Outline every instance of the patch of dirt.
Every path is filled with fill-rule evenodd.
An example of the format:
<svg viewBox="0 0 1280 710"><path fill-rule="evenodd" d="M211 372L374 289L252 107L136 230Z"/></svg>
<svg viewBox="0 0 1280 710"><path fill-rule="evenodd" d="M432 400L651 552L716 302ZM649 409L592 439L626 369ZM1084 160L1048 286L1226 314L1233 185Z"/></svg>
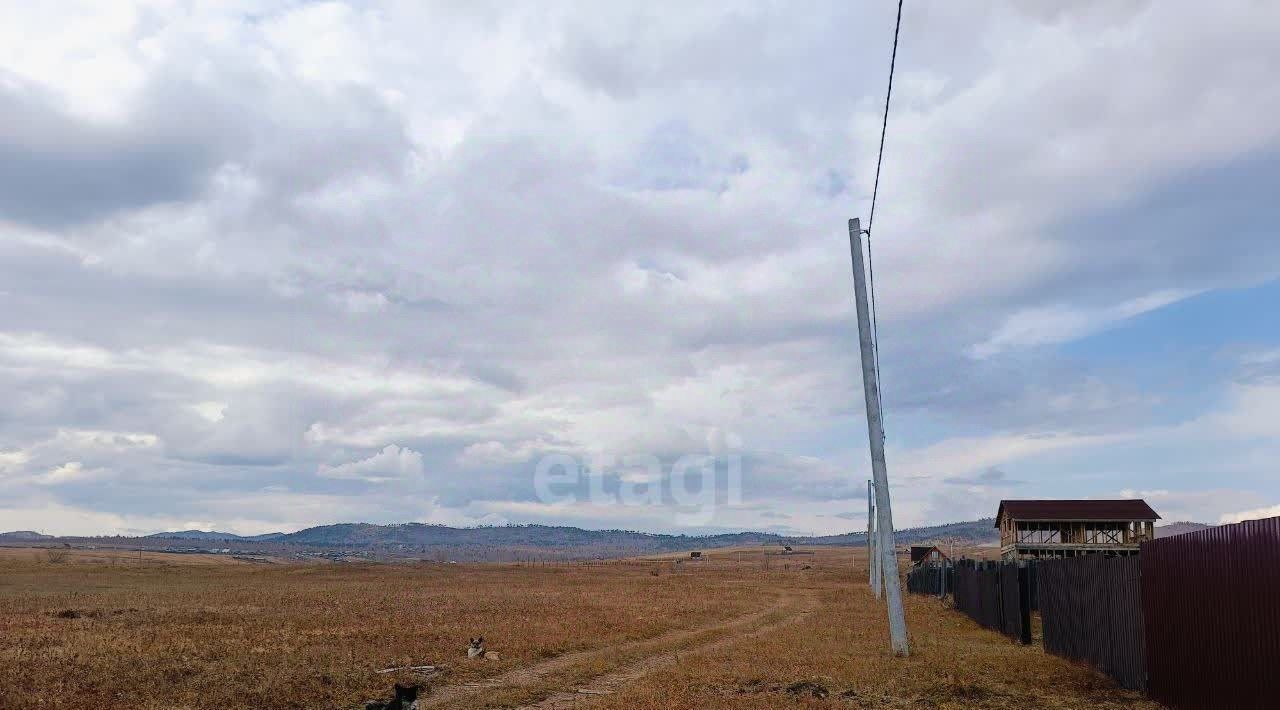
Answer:
<svg viewBox="0 0 1280 710"><path fill-rule="evenodd" d="M784 686L779 683L773 683L760 679L753 679L743 684L735 691L729 691L741 694L754 694L770 692L781 692Z"/></svg>
<svg viewBox="0 0 1280 710"><path fill-rule="evenodd" d="M826 687L819 683L811 681L800 681L787 686L786 691L789 695L800 697L811 697L820 699L824 699L828 697L830 693Z"/></svg>
<svg viewBox="0 0 1280 710"><path fill-rule="evenodd" d="M602 659L614 654L639 651L648 653L641 658L591 679L579 687L557 692L538 702L522 706L519 710L550 710L569 707L578 708L591 701L593 697L611 694L627 684L654 671L677 663L680 656L719 649L740 640L766 634L784 625L796 621L817 608L817 599L810 594L788 594L780 597L775 606L712 626L671 632L653 639L638 641L587 651L566 654L475 683L442 687L430 696L419 700L420 707L447 707L464 700L472 700L464 707L472 707L486 695L505 688L534 686L548 676L581 663ZM724 633L720 638L693 646L683 647L679 645L706 633ZM769 616L783 614L781 619L762 624Z"/></svg>
<svg viewBox="0 0 1280 710"><path fill-rule="evenodd" d="M65 609L57 612L47 612L48 615L58 619L100 618L103 616L103 612L99 610L89 610L87 611L75 609Z"/></svg>
<svg viewBox="0 0 1280 710"><path fill-rule="evenodd" d="M786 596L772 609L752 614L713 628L730 630L726 636L694 646L658 653L625 665L606 674L596 677L574 691L557 693L539 702L524 706L519 710L556 710L570 707L577 708L589 703L592 696L611 694L639 678L679 662L681 656L717 650L743 640L768 634L788 624L798 621L817 607L817 599L811 596L804 597ZM786 613L781 618L762 625L755 625L767 617L778 612Z"/></svg>
<svg viewBox="0 0 1280 710"><path fill-rule="evenodd" d="M994 692L987 688L976 684L951 681L951 682L935 685L925 690L928 696L940 699L957 699L971 701L980 701L989 699L1000 694Z"/></svg>
<svg viewBox="0 0 1280 710"><path fill-rule="evenodd" d="M861 710L925 710L938 707L935 701L930 699L911 696L905 697L881 694L863 693L853 688L840 693L835 697L847 706Z"/></svg>

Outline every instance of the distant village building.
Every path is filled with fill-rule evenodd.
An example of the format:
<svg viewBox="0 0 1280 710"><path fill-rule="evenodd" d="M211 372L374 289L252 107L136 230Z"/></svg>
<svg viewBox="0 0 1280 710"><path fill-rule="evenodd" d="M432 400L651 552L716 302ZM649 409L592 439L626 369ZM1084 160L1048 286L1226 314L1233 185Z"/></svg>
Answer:
<svg viewBox="0 0 1280 710"><path fill-rule="evenodd" d="M947 555L940 550L937 546L926 545L922 546L914 545L910 549L910 558L913 565L918 566L926 564L940 564L949 559Z"/></svg>
<svg viewBox="0 0 1280 710"><path fill-rule="evenodd" d="M1009 560L1069 557L1090 554L1103 554L1117 556L1138 554L1140 542L1154 539L1154 524L1160 517L1145 501L1138 499L1117 500L1001 500L994 525L1000 529L1002 559Z"/></svg>

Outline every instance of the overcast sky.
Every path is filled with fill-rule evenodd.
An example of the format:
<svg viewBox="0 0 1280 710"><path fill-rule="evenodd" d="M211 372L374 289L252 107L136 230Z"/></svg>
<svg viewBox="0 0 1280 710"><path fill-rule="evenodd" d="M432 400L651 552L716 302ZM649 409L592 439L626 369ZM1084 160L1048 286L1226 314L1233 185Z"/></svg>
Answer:
<svg viewBox="0 0 1280 710"><path fill-rule="evenodd" d="M0 527L79 535L199 527L249 534L335 522L554 523L660 531L746 529L825 534L863 528L869 468L845 220L868 210L893 26L894 3L123 2L5 3L0 31ZM899 527L991 516L1000 497L1145 497L1166 520L1220 521L1280 512L1280 42L1280 4L1264 2L959 3L907 0L874 238L890 476ZM692 525L666 505L539 501L532 476L542 455L723 453L726 445L743 459L743 499Z"/></svg>

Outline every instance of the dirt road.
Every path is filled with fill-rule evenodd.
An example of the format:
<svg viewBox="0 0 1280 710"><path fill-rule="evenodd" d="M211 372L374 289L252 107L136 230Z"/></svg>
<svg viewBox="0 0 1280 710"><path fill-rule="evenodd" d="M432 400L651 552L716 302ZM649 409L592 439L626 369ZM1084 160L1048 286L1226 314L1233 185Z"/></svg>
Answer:
<svg viewBox="0 0 1280 710"><path fill-rule="evenodd" d="M420 706L430 708L475 707L475 701L490 698L501 693L525 693L542 699L518 706L529 710L585 707L594 699L611 693L637 679L678 662L681 656L688 656L725 647L739 641L764 635L800 619L817 608L817 597L807 590L785 590L768 608L709 626L671 632L655 638L564 655L517 669L480 682L438 687L420 700Z"/></svg>

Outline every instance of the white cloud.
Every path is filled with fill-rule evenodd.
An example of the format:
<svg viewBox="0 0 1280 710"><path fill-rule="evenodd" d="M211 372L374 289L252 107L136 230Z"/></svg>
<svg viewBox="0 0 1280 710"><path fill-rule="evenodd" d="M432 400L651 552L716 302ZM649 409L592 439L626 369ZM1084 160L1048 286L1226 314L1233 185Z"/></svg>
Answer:
<svg viewBox="0 0 1280 710"><path fill-rule="evenodd" d="M1249 385L1232 385L1227 390L1227 406L1201 417L1199 421L1187 427L1193 429L1196 425L1211 427L1218 435L1234 438L1257 438L1273 440L1277 433L1276 421L1280 421L1280 383Z"/></svg>
<svg viewBox="0 0 1280 710"><path fill-rule="evenodd" d="M318 475L328 478L358 480L373 483L384 483L389 481L419 478L424 474L423 459L421 453L392 444L387 446L377 453L367 458L332 466L322 464L317 471Z"/></svg>
<svg viewBox="0 0 1280 710"><path fill-rule="evenodd" d="M1119 491L1119 498L1139 498L1145 500L1161 517L1164 522L1188 521L1205 523L1220 520L1225 517L1221 511L1236 509L1258 499L1258 493L1254 491L1231 488L1215 487L1195 490L1178 490L1156 489L1142 490L1126 489Z"/></svg>
<svg viewBox="0 0 1280 710"><path fill-rule="evenodd" d="M1248 520L1255 520L1276 517L1280 517L1280 505L1274 505L1272 506L1224 514L1218 519L1219 524L1236 523Z"/></svg>
<svg viewBox="0 0 1280 710"><path fill-rule="evenodd" d="M385 295L379 292L345 291L330 297L343 308L353 314L362 314L375 313L386 308L389 302Z"/></svg>
<svg viewBox="0 0 1280 710"><path fill-rule="evenodd" d="M517 464L527 462L536 453L536 449L528 444L511 447L499 441L485 441L469 445L458 454L458 462L463 466L484 466Z"/></svg>
<svg viewBox="0 0 1280 710"><path fill-rule="evenodd" d="M417 522L458 527L473 527L483 525L504 525L510 522L506 517L494 512L480 512L469 509L452 508L440 504L438 498L432 498L429 503L427 511L416 518ZM484 507L480 505L471 507Z"/></svg>
<svg viewBox="0 0 1280 710"><path fill-rule="evenodd" d="M1161 308L1194 295L1193 291L1167 290L1153 293L1102 308L1086 309L1063 305L1032 308L1019 311L1008 317L996 332L987 340L971 347L968 352L974 358L987 358L1009 349L1062 343L1088 336L1132 317Z"/></svg>
<svg viewBox="0 0 1280 710"><path fill-rule="evenodd" d="M15 451L0 451L0 473L5 473L20 470L22 466L30 460L30 455L27 451L17 450Z"/></svg>
<svg viewBox="0 0 1280 710"><path fill-rule="evenodd" d="M211 401L194 403L188 406L191 410L204 419L212 423L218 422L224 419L228 404L224 402Z"/></svg>
<svg viewBox="0 0 1280 710"><path fill-rule="evenodd" d="M1102 446L1122 440L1123 435L1102 435L1084 436L1064 433L1018 435L1008 434L979 437L960 437L947 439L921 448L891 451L886 456L892 458L894 467L910 475L936 479L978 472L1016 462L1023 459L1057 451L1082 449Z"/></svg>
<svg viewBox="0 0 1280 710"><path fill-rule="evenodd" d="M69 376L84 377L99 373L160 373L191 378L213 387L229 390L258 387L270 384L286 383L331 390L340 395L424 395L461 393L479 387L479 383L444 373L432 373L389 366L383 358L373 357L360 361L335 361L314 355L197 342L168 347L137 349L118 353L97 347L55 340L41 334L0 334L0 365L7 364L20 372L56 365ZM196 411L207 418L218 403L196 403Z"/></svg>
<svg viewBox="0 0 1280 710"><path fill-rule="evenodd" d="M83 467L82 463L78 461L72 461L61 465L49 471L39 478L40 482L45 484L54 485L62 484L83 479L89 473Z"/></svg>
<svg viewBox="0 0 1280 710"><path fill-rule="evenodd" d="M68 447L78 450L91 450L120 451L124 450L155 447L159 444L159 438L154 434L142 432L115 431L80 429L60 429L51 444Z"/></svg>
<svg viewBox="0 0 1280 710"><path fill-rule="evenodd" d="M55 535L83 536L102 535L137 535L168 530L182 529L183 519L160 514L152 515L138 515L120 514L69 505L45 499L21 501L20 507L9 504L0 508L0 520L4 521L3 527L5 531L22 529Z"/></svg>

